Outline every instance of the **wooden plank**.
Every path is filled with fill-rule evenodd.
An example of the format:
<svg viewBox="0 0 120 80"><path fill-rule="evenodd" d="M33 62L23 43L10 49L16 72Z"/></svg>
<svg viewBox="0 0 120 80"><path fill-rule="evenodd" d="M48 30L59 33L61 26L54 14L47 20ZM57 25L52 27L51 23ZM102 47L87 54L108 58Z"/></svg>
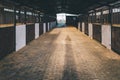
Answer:
<svg viewBox="0 0 120 80"><path fill-rule="evenodd" d="M0 28L12 27L15 25L13 24L0 24ZM23 25L22 23L16 23L16 26Z"/></svg>
<svg viewBox="0 0 120 80"><path fill-rule="evenodd" d="M0 24L0 28L12 27L15 25L13 24Z"/></svg>
<svg viewBox="0 0 120 80"><path fill-rule="evenodd" d="M31 25L35 23L33 23L26 23L26 25Z"/></svg>
<svg viewBox="0 0 120 80"><path fill-rule="evenodd" d="M120 27L120 24L113 24L112 27Z"/></svg>
<svg viewBox="0 0 120 80"><path fill-rule="evenodd" d="M103 25L100 23L94 23L92 24L99 25Z"/></svg>

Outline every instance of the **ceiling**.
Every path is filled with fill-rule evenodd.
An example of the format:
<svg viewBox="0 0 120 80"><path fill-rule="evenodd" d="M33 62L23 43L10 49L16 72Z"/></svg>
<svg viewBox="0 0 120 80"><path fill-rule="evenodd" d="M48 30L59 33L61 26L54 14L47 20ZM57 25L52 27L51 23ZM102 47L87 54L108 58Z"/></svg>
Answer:
<svg viewBox="0 0 120 80"><path fill-rule="evenodd" d="M88 11L89 10L102 6L107 5L110 3L117 1L120 1L118 0L4 0L2 1L12 2L17 4L21 6L27 6L33 8L37 10L41 10L40 11L50 15L55 15L56 13L60 13L62 12L67 13L78 14L82 14Z"/></svg>

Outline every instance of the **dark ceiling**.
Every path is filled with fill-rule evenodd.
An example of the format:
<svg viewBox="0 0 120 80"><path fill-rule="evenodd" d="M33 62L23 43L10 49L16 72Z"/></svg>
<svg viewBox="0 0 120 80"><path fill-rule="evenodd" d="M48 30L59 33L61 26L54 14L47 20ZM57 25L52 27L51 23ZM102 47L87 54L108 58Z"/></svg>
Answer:
<svg viewBox="0 0 120 80"><path fill-rule="evenodd" d="M79 14L87 12L88 10L96 8L101 6L108 5L108 4L116 1L120 1L118 0L4 0L2 1L6 1L10 2L9 1L14 3L18 3L18 5L24 6L28 6L35 9L39 10L47 14L54 15L57 13L63 12L68 13Z"/></svg>

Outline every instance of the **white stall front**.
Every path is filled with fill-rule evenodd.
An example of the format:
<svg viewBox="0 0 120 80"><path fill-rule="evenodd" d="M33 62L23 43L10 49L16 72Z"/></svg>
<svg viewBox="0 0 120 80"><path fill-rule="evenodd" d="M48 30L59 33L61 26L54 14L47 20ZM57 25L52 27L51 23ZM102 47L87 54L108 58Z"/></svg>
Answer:
<svg viewBox="0 0 120 80"><path fill-rule="evenodd" d="M80 30L80 21L78 24L78 30Z"/></svg>
<svg viewBox="0 0 120 80"><path fill-rule="evenodd" d="M82 32L85 32L85 24L86 23L82 22Z"/></svg>
<svg viewBox="0 0 120 80"><path fill-rule="evenodd" d="M111 26L109 25L102 25L102 44L109 49L111 49Z"/></svg>
<svg viewBox="0 0 120 80"><path fill-rule="evenodd" d="M93 38L93 27L92 23L90 23L88 24L89 36L91 38Z"/></svg>
<svg viewBox="0 0 120 80"><path fill-rule="evenodd" d="M39 36L39 23L35 23L35 38L36 40Z"/></svg>
<svg viewBox="0 0 120 80"><path fill-rule="evenodd" d="M18 25L20 26L16 26L16 51L17 51L23 47L26 46L26 25Z"/></svg>
<svg viewBox="0 0 120 80"><path fill-rule="evenodd" d="M46 23L44 23L43 26L43 33L46 33Z"/></svg>

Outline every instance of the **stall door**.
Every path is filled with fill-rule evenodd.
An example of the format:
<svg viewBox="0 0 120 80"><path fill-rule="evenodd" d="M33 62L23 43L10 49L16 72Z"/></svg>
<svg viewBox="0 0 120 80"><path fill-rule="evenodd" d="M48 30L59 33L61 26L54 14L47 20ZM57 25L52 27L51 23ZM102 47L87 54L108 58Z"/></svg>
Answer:
<svg viewBox="0 0 120 80"><path fill-rule="evenodd" d="M85 22L85 34L88 35L88 23Z"/></svg>
<svg viewBox="0 0 120 80"><path fill-rule="evenodd" d="M33 40L35 39L35 24L29 24L31 25L26 25L26 42L27 44Z"/></svg>
<svg viewBox="0 0 120 80"><path fill-rule="evenodd" d="M80 22L80 30L82 33L82 22Z"/></svg>
<svg viewBox="0 0 120 80"><path fill-rule="evenodd" d="M113 50L120 54L120 27L112 27L112 45L111 43L112 50Z"/></svg>
<svg viewBox="0 0 120 80"><path fill-rule="evenodd" d="M4 28L0 28L0 59L1 59L12 52L15 51L15 28L13 27L8 27Z"/></svg>
<svg viewBox="0 0 120 80"><path fill-rule="evenodd" d="M101 25L99 25L93 24L93 39L98 40L96 41L101 42Z"/></svg>
<svg viewBox="0 0 120 80"><path fill-rule="evenodd" d="M43 23L40 23L39 28L39 35L42 35L43 33Z"/></svg>

